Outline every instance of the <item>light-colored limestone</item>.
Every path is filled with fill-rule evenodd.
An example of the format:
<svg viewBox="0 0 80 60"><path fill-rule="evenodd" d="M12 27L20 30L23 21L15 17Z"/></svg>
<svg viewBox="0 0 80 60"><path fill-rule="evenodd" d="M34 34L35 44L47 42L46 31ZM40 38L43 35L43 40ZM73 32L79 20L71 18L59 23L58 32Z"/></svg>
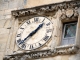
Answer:
<svg viewBox="0 0 80 60"><path fill-rule="evenodd" d="M4 10L4 15L10 15L11 13L11 11L16 10L17 10L17 8L14 8L10 9Z"/></svg>
<svg viewBox="0 0 80 60"><path fill-rule="evenodd" d="M0 28L3 28L6 21L7 20L0 20Z"/></svg>
<svg viewBox="0 0 80 60"><path fill-rule="evenodd" d="M44 0L27 0L27 4L23 6L25 7L23 8L35 7L33 6L38 6L46 4L57 3L65 1L71 1L69 0L46 0L48 1Z"/></svg>
<svg viewBox="0 0 80 60"><path fill-rule="evenodd" d="M0 11L0 16L3 16L4 14L4 10Z"/></svg>
<svg viewBox="0 0 80 60"><path fill-rule="evenodd" d="M54 60L62 60L62 56L56 56L55 58L54 56Z"/></svg>
<svg viewBox="0 0 80 60"><path fill-rule="evenodd" d="M8 9L8 2L4 2L0 4L0 10L3 10Z"/></svg>
<svg viewBox="0 0 80 60"><path fill-rule="evenodd" d="M5 17L6 16L0 16L0 20L3 20Z"/></svg>
<svg viewBox="0 0 80 60"><path fill-rule="evenodd" d="M76 38L76 46L77 44L80 48L80 14L79 14L77 26Z"/></svg>
<svg viewBox="0 0 80 60"><path fill-rule="evenodd" d="M10 19L6 19L3 27L7 29L11 29L11 17Z"/></svg>
<svg viewBox="0 0 80 60"><path fill-rule="evenodd" d="M24 3L23 5L23 0L12 0L10 1L9 2L9 9L18 8L19 7L23 7Z"/></svg>
<svg viewBox="0 0 80 60"><path fill-rule="evenodd" d="M3 60L4 52L0 52L0 60Z"/></svg>
<svg viewBox="0 0 80 60"><path fill-rule="evenodd" d="M80 60L80 54L78 54L70 56L69 60Z"/></svg>
<svg viewBox="0 0 80 60"><path fill-rule="evenodd" d="M9 34L5 33L6 34L0 34L0 41L1 43L4 42L6 43L8 38Z"/></svg>
<svg viewBox="0 0 80 60"><path fill-rule="evenodd" d="M55 60L52 56L51 58L47 58L35 59L33 60Z"/></svg>
<svg viewBox="0 0 80 60"><path fill-rule="evenodd" d="M0 28L0 35L3 34L5 34L9 33L9 30L5 28Z"/></svg>
<svg viewBox="0 0 80 60"><path fill-rule="evenodd" d="M61 60L69 60L70 55L65 55L63 56L62 56Z"/></svg>
<svg viewBox="0 0 80 60"><path fill-rule="evenodd" d="M0 41L0 52L4 52L5 50L6 45L5 41L3 42Z"/></svg>
<svg viewBox="0 0 80 60"><path fill-rule="evenodd" d="M46 4L50 4L55 3L66 1L71 1L69 0L55 0L57 1L53 0L5 0L5 2L2 0L0 0L0 60L2 60L5 53L6 54L10 54L14 52L12 51L17 51L19 49L15 42L15 38L16 34L17 31L19 26L18 25L18 20L13 21L14 19L11 18L11 11L14 10L20 9L33 7L42 5ZM47 45L46 48L42 48L45 49L48 47L53 47L54 48L56 46L60 45L60 41L62 36L61 37L62 33L62 23L59 19L60 15L61 15L61 11L59 9L58 13L56 13L55 17L50 17L52 18L53 26L54 28L52 41L48 45L46 44ZM33 60L80 60L80 54L76 54L74 55L70 55L72 56L67 55L61 56L57 56L49 58L35 59ZM76 43L80 46L80 17L79 15L78 24L77 30L77 34L76 41L77 39ZM68 17L70 14L70 17L73 13L73 11L72 10L68 10L66 13ZM10 28L11 26L11 29L8 29L6 28Z"/></svg>
<svg viewBox="0 0 80 60"><path fill-rule="evenodd" d="M11 18L11 15L7 15L6 14L5 19L7 19Z"/></svg>
<svg viewBox="0 0 80 60"><path fill-rule="evenodd" d="M71 9L67 9L66 13L67 17L71 17L73 14L73 10Z"/></svg>

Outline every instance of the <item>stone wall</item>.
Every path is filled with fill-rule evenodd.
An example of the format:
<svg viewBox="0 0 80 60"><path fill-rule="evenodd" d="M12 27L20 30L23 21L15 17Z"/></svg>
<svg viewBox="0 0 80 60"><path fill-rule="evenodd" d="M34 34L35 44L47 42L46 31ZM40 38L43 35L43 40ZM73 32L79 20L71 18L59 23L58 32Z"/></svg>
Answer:
<svg viewBox="0 0 80 60"><path fill-rule="evenodd" d="M18 27L18 22L17 18L16 20L12 17L11 12L11 11L16 10L27 8L34 7L34 6L38 6L46 4L55 3L65 1L69 1L67 0L55 0L57 1L47 0L48 1L44 0L0 0L0 60L3 60L4 55L10 54L14 52L12 51L14 51L18 50L17 46L13 43L15 43L15 38L16 32L19 26ZM53 58L46 58L44 59L43 57L42 60L64 60L64 59L69 60L79 60L80 58L80 54L75 54L77 55L68 55L64 56L66 55L62 56L57 56ZM57 30L59 30L57 29L62 27L56 25L59 23L59 20L56 20L55 26L55 30L56 33L54 34L58 33L57 34L59 33L57 32L56 31ZM60 40L60 35L58 35L58 37L59 38L55 38L57 36L55 35L54 38L55 40ZM55 44L51 47L54 47L54 45L57 46L58 44L59 42L58 41L56 42L57 44ZM41 59L35 59L37 60L41 60ZM54 41L52 44L55 43ZM78 39L79 41L79 36ZM59 34L60 32L61 33L60 31Z"/></svg>
<svg viewBox="0 0 80 60"><path fill-rule="evenodd" d="M72 1L70 0L33 0L35 1L31 0L27 0L27 4L23 7L31 7L38 6L42 5L47 4L57 3L65 1Z"/></svg>
<svg viewBox="0 0 80 60"><path fill-rule="evenodd" d="M5 50L11 48L9 47L11 43L9 42L10 38L10 36L12 33L11 32L12 24L11 11L13 10L22 9L23 7L27 2L26 0L24 5L24 0L0 0L0 53L1 57L0 55L0 60L2 60L4 55L6 55L6 51L8 50ZM8 52L9 54L9 51Z"/></svg>

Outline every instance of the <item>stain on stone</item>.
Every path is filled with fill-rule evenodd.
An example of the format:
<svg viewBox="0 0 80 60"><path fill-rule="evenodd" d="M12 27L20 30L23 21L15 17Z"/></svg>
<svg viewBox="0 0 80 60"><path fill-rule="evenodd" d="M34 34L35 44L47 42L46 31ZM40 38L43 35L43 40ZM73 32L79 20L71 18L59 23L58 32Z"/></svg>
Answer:
<svg viewBox="0 0 80 60"><path fill-rule="evenodd" d="M4 0L4 2L8 2L10 0Z"/></svg>
<svg viewBox="0 0 80 60"><path fill-rule="evenodd" d="M24 0L24 5L26 5L27 0Z"/></svg>

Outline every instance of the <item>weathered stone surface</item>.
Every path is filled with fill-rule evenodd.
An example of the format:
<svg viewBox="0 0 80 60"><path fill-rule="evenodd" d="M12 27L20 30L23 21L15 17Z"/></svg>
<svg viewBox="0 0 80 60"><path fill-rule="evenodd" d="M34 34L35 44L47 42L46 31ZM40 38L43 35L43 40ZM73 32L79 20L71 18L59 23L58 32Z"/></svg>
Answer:
<svg viewBox="0 0 80 60"><path fill-rule="evenodd" d="M3 60L4 52L0 52L0 60Z"/></svg>
<svg viewBox="0 0 80 60"><path fill-rule="evenodd" d="M7 29L11 29L11 25L12 25L11 19L6 19L6 22L5 22L3 27ZM11 16L11 15L10 14L10 16Z"/></svg>
<svg viewBox="0 0 80 60"><path fill-rule="evenodd" d="M76 54L71 56L70 56L69 60L80 60L80 54Z"/></svg>
<svg viewBox="0 0 80 60"><path fill-rule="evenodd" d="M12 10L17 10L17 8L11 8L13 9L8 9L3 11L4 13L4 15L10 15Z"/></svg>
<svg viewBox="0 0 80 60"><path fill-rule="evenodd" d="M73 10L71 9L67 9L66 13L67 17L71 17L73 14Z"/></svg>
<svg viewBox="0 0 80 60"><path fill-rule="evenodd" d="M4 16L0 16L0 20L4 19L6 17Z"/></svg>
<svg viewBox="0 0 80 60"><path fill-rule="evenodd" d="M61 60L69 60L70 55L64 55L66 56L62 56Z"/></svg>
<svg viewBox="0 0 80 60"><path fill-rule="evenodd" d="M63 57L61 56L57 56L53 58L55 59L53 60L63 60L61 58Z"/></svg>
<svg viewBox="0 0 80 60"><path fill-rule="evenodd" d="M7 41L9 34L5 33L6 34L0 34L0 42L7 42Z"/></svg>
<svg viewBox="0 0 80 60"><path fill-rule="evenodd" d="M18 17L27 16L29 15L29 16L34 14L34 15L41 15L42 14L42 15L46 15L47 12L57 11L56 12L59 11L59 9L62 9L60 11L62 10L63 11L63 9L66 9L64 11L66 14L63 13L62 16L64 16L65 15L65 17L67 16L68 17L70 18L74 14L74 16L76 15L75 13L77 13L77 9L76 12L73 13L73 10L72 9L75 9L76 6L80 6L80 4L79 4L80 2L77 1L76 2L70 1L70 2L65 2L61 4L61 3L58 5L56 4L56 5L55 4L51 4L51 5L44 5L40 7L29 8L24 10L22 9L18 11L17 9L16 11L12 11L12 15L15 16L17 19ZM68 8L70 8L71 5L71 9L68 9ZM43 12L40 14L40 12ZM71 12L71 14L68 13ZM68 4L71 3L71 4ZM67 9L68 9L68 12ZM53 7L54 6L54 8ZM79 15L77 14L77 15ZM54 13L54 12L53 12ZM56 16L55 17L56 17ZM64 18L63 19L64 19Z"/></svg>
<svg viewBox="0 0 80 60"><path fill-rule="evenodd" d="M7 15L6 14L5 19L7 19L11 18L11 15Z"/></svg>
<svg viewBox="0 0 80 60"><path fill-rule="evenodd" d="M5 52L6 42L1 42L0 40L0 52Z"/></svg>
<svg viewBox="0 0 80 60"><path fill-rule="evenodd" d="M0 48L2 48L0 49L1 52L0 53L1 56L0 56L0 60L2 60L4 54L3 52L6 51L9 54L13 53L13 51L17 51L18 50L18 48L15 42L15 36L16 36L16 32L19 26L17 25L18 24L18 22L16 22L14 23L14 22L13 23L11 22L12 21L12 19L11 20L1 20L1 19L8 19L11 18L11 15L10 16L12 10L16 10L16 9L22 9L24 5L24 8L28 8L29 7L39 6L39 5L50 4L50 3L62 2L62 1L68 1L68 0L56 0L56 1L48 0L46 1L46 0L34 0L32 1L32 0L18 0L16 1L16 0L4 0L5 3L3 3L3 0L0 0L0 10L3 10L3 11L0 11L0 15L2 15L0 16ZM59 10L60 11L59 14L56 14L56 16L55 17L52 17L53 27L54 27L53 36L52 40L49 45L48 44L46 44L47 45L46 48L43 48L43 49L48 49L47 47L54 48L55 46L58 46L60 42L60 39L61 39L61 32L63 31L61 30L62 29L62 25L61 24L62 24L61 21L59 20L60 15L59 15L60 13L62 13L62 10L61 11ZM80 55L78 54L77 55L72 55L70 56L70 59L69 56L64 55L64 56L56 56L56 57L51 57L51 58L34 59L34 60L80 60L80 58L79 59ZM46 11L46 12L52 11L53 9L50 10L50 8L54 8L54 9L57 9L59 7L60 10L60 8L63 9L64 9L58 6L55 6L55 7L53 6L53 7L51 7L49 6L45 8L44 7L40 9L40 11L37 14L42 16L43 12L41 13L41 11ZM67 17L71 17L72 15L74 15L74 12L72 10L68 10L67 12L66 7L67 7L66 4L65 5L62 5L62 6L65 6L64 8L65 8L64 10L66 11L63 14L65 14L65 15L63 15L63 18L65 18L65 15L66 15ZM27 12L29 13L30 12L32 14L36 13L35 11L37 11L34 9L34 10L29 10L29 11L26 11L26 14ZM80 33L79 31L80 31L80 25L79 28L78 28L79 30L78 30L78 33ZM80 35L78 35L78 40L80 40L79 36L80 37ZM23 12L20 12L20 14L24 13L24 11ZM10 28L14 28L10 31ZM6 42L9 43L6 45ZM15 26L11 26L11 24ZM5 46L7 49L5 50ZM52 16L54 12L52 13ZM79 16L75 14L76 16ZM77 41L80 44L79 41ZM8 46L7 48L6 46ZM64 52L61 50L62 52ZM22 58L22 60L24 59ZM8 9L8 8L10 8ZM15 9L15 8L17 8ZM9 39L9 38L11 38ZM10 40L8 41L8 40ZM55 51L57 51L55 50ZM45 55L47 55L45 54ZM19 60L17 59L17 60ZM36 3L37 2L37 3ZM60 5L61 6L61 5ZM71 6L70 6L71 7ZM80 10L79 10L80 11ZM18 16L18 15L17 15ZM10 33L10 34L9 34ZM70 48L71 49L71 48ZM65 50L64 51L65 51ZM69 59L68 59L69 58ZM33 60L33 59L32 60Z"/></svg>
<svg viewBox="0 0 80 60"><path fill-rule="evenodd" d="M36 60L55 60L53 56L52 58L47 58L35 59Z"/></svg>
<svg viewBox="0 0 80 60"><path fill-rule="evenodd" d="M17 8L22 7L23 9L23 4L24 6L23 1L24 0L13 0L9 1L9 9Z"/></svg>
<svg viewBox="0 0 80 60"><path fill-rule="evenodd" d="M3 28L6 21L7 20L0 20L0 28Z"/></svg>
<svg viewBox="0 0 80 60"><path fill-rule="evenodd" d="M3 34L8 34L9 32L9 30L5 28L0 28L0 35Z"/></svg>
<svg viewBox="0 0 80 60"><path fill-rule="evenodd" d="M79 14L77 26L76 38L76 45L78 45L80 49L80 14Z"/></svg>
<svg viewBox="0 0 80 60"><path fill-rule="evenodd" d="M24 6L25 8L29 7L30 8L31 7L43 5L48 4L61 2L66 1L71 1L69 0L47 0L49 1L43 0L32 0L34 1L30 0L27 0L27 4ZM37 2L37 3L36 4L36 2Z"/></svg>
<svg viewBox="0 0 80 60"><path fill-rule="evenodd" d="M7 2L0 4L0 10L3 10L8 9L8 2Z"/></svg>
<svg viewBox="0 0 80 60"><path fill-rule="evenodd" d="M3 16L4 14L4 10L0 11L0 16Z"/></svg>

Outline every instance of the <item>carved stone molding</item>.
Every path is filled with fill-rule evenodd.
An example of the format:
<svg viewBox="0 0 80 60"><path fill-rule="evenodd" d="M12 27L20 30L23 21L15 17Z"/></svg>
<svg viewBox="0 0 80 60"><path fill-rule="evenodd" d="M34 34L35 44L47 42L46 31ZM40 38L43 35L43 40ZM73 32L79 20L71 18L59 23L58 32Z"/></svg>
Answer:
<svg viewBox="0 0 80 60"><path fill-rule="evenodd" d="M62 15L60 16L60 20L71 18L78 18L79 14L78 12L78 8L76 7L73 9L65 9L67 10L63 9L62 11Z"/></svg>
<svg viewBox="0 0 80 60"><path fill-rule="evenodd" d="M65 2L53 4L40 6L36 7L30 8L25 9L17 10L12 11L12 16L17 17L27 16L32 15L40 15L45 14L49 12L54 12L59 10L60 8L60 10L65 9L63 10L70 9L75 9L76 6L77 8L80 7L80 1L67 1L69 2ZM72 11L71 13L73 13ZM66 13L67 13L67 12L66 11ZM76 14L75 13L75 15L76 15Z"/></svg>
<svg viewBox="0 0 80 60"><path fill-rule="evenodd" d="M5 56L3 60L18 60L25 59L23 60L29 59L27 60L32 59L36 59L41 58L52 57L58 55L69 54L73 54L77 53L78 49L78 47L74 45L72 46L65 46L57 47L53 49L44 50L36 51L29 52L17 53L17 52L13 54Z"/></svg>

